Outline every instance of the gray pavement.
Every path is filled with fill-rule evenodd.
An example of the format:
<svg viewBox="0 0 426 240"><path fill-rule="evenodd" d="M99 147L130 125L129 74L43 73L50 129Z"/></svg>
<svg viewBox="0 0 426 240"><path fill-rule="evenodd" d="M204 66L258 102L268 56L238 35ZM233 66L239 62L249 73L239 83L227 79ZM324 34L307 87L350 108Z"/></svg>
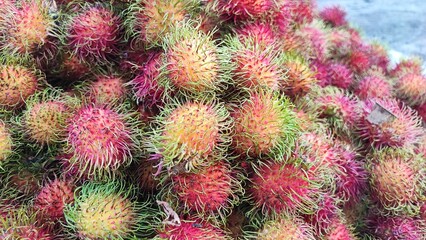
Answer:
<svg viewBox="0 0 426 240"><path fill-rule="evenodd" d="M391 56L396 60L401 56L419 56L426 60L426 0L317 0L318 7L321 9L325 6L338 5L342 6L348 13L347 18L352 25L358 27L363 32L365 37L378 40L387 46L390 51Z"/></svg>

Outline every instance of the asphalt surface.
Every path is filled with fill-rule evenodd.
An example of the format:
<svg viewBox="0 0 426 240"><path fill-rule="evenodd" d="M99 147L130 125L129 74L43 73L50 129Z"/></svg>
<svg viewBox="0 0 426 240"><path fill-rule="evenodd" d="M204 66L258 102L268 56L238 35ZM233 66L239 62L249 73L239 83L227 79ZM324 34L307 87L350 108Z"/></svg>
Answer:
<svg viewBox="0 0 426 240"><path fill-rule="evenodd" d="M398 61L399 58L406 56L420 56L426 61L426 0L317 0L318 7L321 9L326 6L339 5L343 7L347 12L347 19L352 25L359 28L366 38L378 40L388 47L390 54L394 61ZM424 66L426 74L426 62Z"/></svg>

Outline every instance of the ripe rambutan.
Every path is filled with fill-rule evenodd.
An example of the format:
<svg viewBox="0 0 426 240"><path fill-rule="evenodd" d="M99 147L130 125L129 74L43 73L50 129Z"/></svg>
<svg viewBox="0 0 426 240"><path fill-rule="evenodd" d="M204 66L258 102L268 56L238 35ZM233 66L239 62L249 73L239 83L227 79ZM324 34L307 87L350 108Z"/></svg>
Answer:
<svg viewBox="0 0 426 240"><path fill-rule="evenodd" d="M82 106L69 120L68 131L67 148L66 152L73 155L69 160L70 165L77 165L81 176L86 173L90 175L102 177L105 174L116 173L120 168L129 164L132 160L132 153L137 149L138 141L136 137L139 126L132 113L122 114L115 110L108 107L92 106Z"/></svg>
<svg viewBox="0 0 426 240"><path fill-rule="evenodd" d="M315 76L315 72L311 70L309 65L303 58L299 57L292 56L292 57L287 56L284 66L287 70L286 74L287 78L282 85L282 87L287 95L293 98L303 96L309 92L315 86L318 81Z"/></svg>
<svg viewBox="0 0 426 240"><path fill-rule="evenodd" d="M388 98L392 96L392 92L393 88L390 82L384 77L386 76L374 75L368 75L360 80L356 85L354 93L362 100L366 100L372 98Z"/></svg>
<svg viewBox="0 0 426 240"><path fill-rule="evenodd" d="M17 53L22 54L33 53L45 44L48 40L48 36L51 34L55 27L55 23L50 14L48 6L41 0L27 0L19 2L19 6L5 9L4 23L0 25L0 32L4 32L0 36L0 45L3 45L2 48L11 54Z"/></svg>
<svg viewBox="0 0 426 240"><path fill-rule="evenodd" d="M170 33L172 29L178 26L186 20L188 16L192 14L197 5L196 1L190 0L156 0L152 1L137 1L129 6L128 11L130 15L125 22L127 26L127 32L128 38L134 38L139 43L147 44L150 46L161 45L164 37Z"/></svg>
<svg viewBox="0 0 426 240"><path fill-rule="evenodd" d="M74 183L68 180L55 179L46 183L36 197L34 201L34 208L37 210L41 217L45 217L52 220L56 221L62 219L64 216L64 209L67 204L72 204L74 200Z"/></svg>
<svg viewBox="0 0 426 240"><path fill-rule="evenodd" d="M124 84L124 80L122 77L111 74L109 75L99 75L95 77L95 80L88 85L86 95L90 102L96 105L109 104L117 104L123 101L126 97L126 90Z"/></svg>
<svg viewBox="0 0 426 240"><path fill-rule="evenodd" d="M421 125L421 120L415 113L415 111L394 99L370 99L364 102L362 112L357 125L357 130L360 137L374 146L379 148L385 146L396 147L409 146L415 143L422 132Z"/></svg>
<svg viewBox="0 0 426 240"><path fill-rule="evenodd" d="M327 7L321 10L319 14L320 18L327 23L334 27L340 27L344 26L348 24L346 18L346 12L339 6L330 6L332 7Z"/></svg>
<svg viewBox="0 0 426 240"><path fill-rule="evenodd" d="M89 182L76 189L76 195L73 203L66 205L64 212L66 221L66 225L70 230L71 235L76 235L82 239L125 239L141 235L147 235L153 230L155 223L149 221L151 209L145 204L138 203L132 199L132 193L133 189L119 182L111 181L107 183L101 183Z"/></svg>
<svg viewBox="0 0 426 240"><path fill-rule="evenodd" d="M60 64L57 69L54 70L56 75L61 79L62 79L61 84L61 85L65 85L62 87L66 87L72 84L76 81L82 80L88 77L91 73L91 71L87 63L82 62L75 56L65 53Z"/></svg>
<svg viewBox="0 0 426 240"><path fill-rule="evenodd" d="M286 97L267 91L261 91L258 93L252 93L249 99L246 99L238 108L234 109L231 115L235 122L233 131L232 144L235 151L240 154L246 154L253 157L268 156L279 161L285 155L289 155L294 145L299 129L298 122L293 111L293 106Z"/></svg>
<svg viewBox="0 0 426 240"><path fill-rule="evenodd" d="M387 73L389 68L390 59L386 48L379 43L375 42L373 42L369 47L367 51L367 52L369 56L371 65L377 67L382 70L382 71Z"/></svg>
<svg viewBox="0 0 426 240"><path fill-rule="evenodd" d="M64 142L66 138L66 122L71 115L72 111L65 99L60 92L56 92L52 91L45 91L37 93L29 98L26 104L26 108L20 121L24 132L29 139L39 145L44 146L51 146L56 143Z"/></svg>
<svg viewBox="0 0 426 240"><path fill-rule="evenodd" d="M404 59L397 64L388 74L392 77L399 78L406 74L412 74L421 75L422 73L422 68L423 60L420 58L414 57L412 58Z"/></svg>
<svg viewBox="0 0 426 240"><path fill-rule="evenodd" d="M168 239L172 240L185 239L191 240L189 239L207 240L211 239L220 240L225 240L230 238L223 231L223 230L207 222L205 222L200 219L193 218L188 220L181 220L180 224L176 225L167 225L162 228L157 230L159 232L158 237L161 239Z"/></svg>
<svg viewBox="0 0 426 240"><path fill-rule="evenodd" d="M11 154L12 152L13 143L12 141L11 134L7 125L1 120L0 121L0 167L4 161L6 161Z"/></svg>
<svg viewBox="0 0 426 240"><path fill-rule="evenodd" d="M353 231L350 226L347 225L343 220L343 219L337 217L330 223L329 230L324 236L324 240L354 240L358 239L353 232Z"/></svg>
<svg viewBox="0 0 426 240"><path fill-rule="evenodd" d="M418 105L426 103L426 76L419 75L415 74L405 74L397 80L395 88L396 92L398 98L402 100L411 106Z"/></svg>
<svg viewBox="0 0 426 240"><path fill-rule="evenodd" d="M265 88L278 91L285 80L285 70L283 67L285 57L284 53L276 49L275 45L264 45L255 38L250 38L248 37L240 39L238 37L229 37L226 41L226 47L230 54L233 65L232 75L239 89L254 89Z"/></svg>
<svg viewBox="0 0 426 240"><path fill-rule="evenodd" d="M281 7L280 11L284 14L289 14L287 15L291 16L291 20L293 24L300 25L306 23L311 23L314 19L314 10L316 6L315 1L311 0L303 0L299 1L285 0L280 3Z"/></svg>
<svg viewBox="0 0 426 240"><path fill-rule="evenodd" d="M419 212L419 201L424 198L424 193L426 189L425 177L422 171L425 166L422 158L402 149L395 149L385 148L375 152L370 156L369 167L369 171L371 175L370 182L373 198L378 201L383 208L388 212L397 214L402 213L406 215L412 215Z"/></svg>
<svg viewBox="0 0 426 240"><path fill-rule="evenodd" d="M159 76L159 82L169 90L187 95L199 97L212 96L221 89L223 81L227 81L228 76L224 76L226 64L228 60L224 55L213 39L211 33L206 34L198 29L193 27L188 23L172 29L170 34L163 39L163 47L165 50L163 61L162 72Z"/></svg>
<svg viewBox="0 0 426 240"><path fill-rule="evenodd" d="M366 46L359 46L359 48L357 49L352 49L352 51L347 57L346 55L346 60L347 66L351 69L356 73L360 73L368 69L372 66L367 50L369 50L370 49Z"/></svg>
<svg viewBox="0 0 426 240"><path fill-rule="evenodd" d="M275 1L271 0L216 0L218 5L219 10L222 14L226 15L235 20L246 20L259 18L266 15L269 11L270 13L276 5Z"/></svg>
<svg viewBox="0 0 426 240"><path fill-rule="evenodd" d="M380 217L375 218L370 226L372 234L380 239L397 239L412 240L425 239L426 235L425 231L426 227L423 221L407 217L401 217L397 216L391 217Z"/></svg>
<svg viewBox="0 0 426 240"><path fill-rule="evenodd" d="M297 49L298 53L308 60L314 60L312 59L324 61L328 55L328 45L327 47L328 42L326 38L327 36L325 30L325 26L318 22L313 22L315 23L303 25L294 33L296 38L301 44L299 44Z"/></svg>
<svg viewBox="0 0 426 240"><path fill-rule="evenodd" d="M311 69L311 71L313 71L315 75L315 79L317 79L317 84L322 87L325 87L332 84L331 83L329 76L328 62L316 61L311 61L310 65Z"/></svg>
<svg viewBox="0 0 426 240"><path fill-rule="evenodd" d="M239 182L233 178L231 167L226 163L222 161L219 161L208 167L195 173L183 173L173 176L169 189L166 189L165 195L166 194L176 195L179 203L175 206L182 206L183 204L184 211L189 211L193 213L197 213L201 218L205 219L220 220L225 221L226 216L228 215L234 204L238 203L237 192L240 189Z"/></svg>
<svg viewBox="0 0 426 240"><path fill-rule="evenodd" d="M164 57L164 53L160 52L154 52L149 55L147 63L144 66L142 72L138 75L131 81L129 83L132 87L136 101L141 103L149 107L161 106L164 95L165 90L164 86L159 85L158 81L160 73L161 64Z"/></svg>
<svg viewBox="0 0 426 240"><path fill-rule="evenodd" d="M88 4L83 7L81 11L79 11L77 15L71 17L67 25L66 41L71 51L71 55L76 56L79 61L88 62L97 62L102 63L106 61L110 55L117 53L117 46L120 40L120 19L109 9L100 5L96 6L92 6Z"/></svg>
<svg viewBox="0 0 426 240"><path fill-rule="evenodd" d="M302 240L313 240L315 239L312 227L310 226L302 220L296 217L289 217L282 215L275 220L271 220L266 222L261 230L257 234L257 239L262 240L274 240L278 239L285 240L291 240L295 239Z"/></svg>
<svg viewBox="0 0 426 240"><path fill-rule="evenodd" d="M312 169L305 170L301 166L291 162L286 164L268 161L259 167L256 172L250 179L252 184L249 188L250 198L254 206L253 212L261 210L263 214L270 216L275 214L290 213L300 213L311 214L317 207L317 200L319 193L319 185L313 175Z"/></svg>
<svg viewBox="0 0 426 240"><path fill-rule="evenodd" d="M188 101L185 103L180 103L176 102L166 105L154 121L160 128L153 131L147 143L152 153L159 154L162 156L162 164L169 169L176 167L190 170L212 164L213 160L223 159L222 156L229 146L230 140L229 134L232 121L229 116L229 113L222 104L211 101Z"/></svg>
<svg viewBox="0 0 426 240"><path fill-rule="evenodd" d="M252 39L261 46L273 46L277 45L278 40L278 36L277 35L270 24L265 23L258 21L260 22L256 22L252 23L250 22L244 25L243 27L239 28L235 31L238 38L241 42Z"/></svg>
<svg viewBox="0 0 426 240"><path fill-rule="evenodd" d="M306 215L305 220L313 226L315 231L319 235L323 235L328 232L331 228L333 223L338 216L339 211L336 199L335 199L329 195L324 195L323 199L318 203L318 207L312 215Z"/></svg>
<svg viewBox="0 0 426 240"><path fill-rule="evenodd" d="M27 98L36 92L40 81L36 73L31 69L23 66L17 65L5 64L1 64L0 67L0 107L8 109L13 108L21 107L25 102Z"/></svg>
<svg viewBox="0 0 426 240"><path fill-rule="evenodd" d="M353 81L353 74L351 70L345 65L343 64L336 63L328 66L328 70L329 72L328 76L330 79L331 85L344 89L348 89L351 85Z"/></svg>

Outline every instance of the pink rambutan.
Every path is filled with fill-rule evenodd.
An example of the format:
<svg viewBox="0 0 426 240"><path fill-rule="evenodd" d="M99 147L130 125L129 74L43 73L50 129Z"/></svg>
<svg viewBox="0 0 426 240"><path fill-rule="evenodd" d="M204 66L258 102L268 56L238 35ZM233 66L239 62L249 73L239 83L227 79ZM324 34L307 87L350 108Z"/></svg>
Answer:
<svg viewBox="0 0 426 240"><path fill-rule="evenodd" d="M330 6L332 7L327 7L321 10L319 14L320 18L327 23L332 25L334 27L341 27L347 25L346 14L345 10L344 10L339 6Z"/></svg>
<svg viewBox="0 0 426 240"><path fill-rule="evenodd" d="M271 220L266 222L261 230L257 234L257 238L255 239L264 240L288 239L291 240L295 239L302 240L315 240L314 233L312 227L307 224L303 220L296 217L288 217L284 215L279 217L275 220Z"/></svg>
<svg viewBox="0 0 426 240"><path fill-rule="evenodd" d="M237 37L243 42L246 41L243 39L254 39L254 43L255 42L262 46L273 46L277 44L278 40L278 38L271 25L266 23L259 22L255 22L253 23L248 23L246 24L242 27L237 29L236 32Z"/></svg>
<svg viewBox="0 0 426 240"><path fill-rule="evenodd" d="M96 176L115 172L121 167L130 163L132 159L132 152L135 148L135 140L133 134L139 126L133 126L127 116L107 107L91 106L84 106L74 114L74 116L69 120L68 131L68 143L67 152L73 155L68 161L73 165L77 165L82 176L85 172Z"/></svg>
<svg viewBox="0 0 426 240"><path fill-rule="evenodd" d="M259 18L265 15L269 12L275 7L276 3L271 0L218 0L219 11L226 15L227 15L235 20L243 20L254 19Z"/></svg>
<svg viewBox="0 0 426 240"><path fill-rule="evenodd" d="M322 87L325 87L332 84L331 83L329 76L329 70L328 63L320 62L322 61L314 60L316 61L311 61L310 64L311 69L315 74L315 76L314 76L317 80L317 84Z"/></svg>
<svg viewBox="0 0 426 240"><path fill-rule="evenodd" d="M330 79L331 85L344 89L348 89L352 84L353 80L353 74L351 70L345 65L343 64L336 63L334 64L330 64L328 67L328 72L329 72L328 76Z"/></svg>
<svg viewBox="0 0 426 240"><path fill-rule="evenodd" d="M88 85L86 94L90 102L96 104L94 105L121 103L126 97L126 90L124 84L124 80L122 77L114 75L99 75L95 77L95 80Z"/></svg>
<svg viewBox="0 0 426 240"><path fill-rule="evenodd" d="M330 230L332 224L338 216L339 210L335 199L329 195L324 195L324 198L319 201L318 206L315 210L314 214L305 216L305 220L313 226L315 230L318 235L323 235Z"/></svg>
<svg viewBox="0 0 426 240"><path fill-rule="evenodd" d="M411 106L418 105L426 103L426 76L415 74L406 74L397 79L395 90L398 98L402 100Z"/></svg>
<svg viewBox="0 0 426 240"><path fill-rule="evenodd" d="M380 216L375 218L371 226L370 226L372 234L381 239L395 239L414 240L425 239L426 235L425 229L425 224L421 220L413 219L414 218L396 216L392 217L384 217Z"/></svg>
<svg viewBox="0 0 426 240"><path fill-rule="evenodd" d="M67 28L66 40L72 54L77 57L79 61L89 62L98 61L103 61L107 60L109 56L115 54L117 51L117 46L120 40L120 22L118 17L110 10L101 6L93 6L87 5L76 15L71 18Z"/></svg>
<svg viewBox="0 0 426 240"><path fill-rule="evenodd" d="M46 183L36 197L34 203L34 208L39 211L42 217L46 217L50 219L55 221L63 218L64 214L63 210L66 204L71 204L74 199L74 184L70 181L56 179L47 183Z"/></svg>
<svg viewBox="0 0 426 240"><path fill-rule="evenodd" d="M360 73L368 69L372 66L370 61L370 57L366 51L369 48L365 46L360 46L360 48L356 49L352 49L352 51L347 57L346 62L349 68L353 70L356 73Z"/></svg>
<svg viewBox="0 0 426 240"><path fill-rule="evenodd" d="M166 225L163 229L159 229L158 232L159 232L158 236L163 239L177 240L179 239L196 240L207 240L211 239L222 240L228 239L225 233L219 228L207 222L202 221L201 219L197 219L193 218L194 219L182 220L179 225Z"/></svg>
<svg viewBox="0 0 426 240"><path fill-rule="evenodd" d="M367 51L368 54L370 59L370 62L372 66L376 66L384 72L388 73L388 71L390 60L388 53L384 46L378 43L374 43L369 46L369 47Z"/></svg>
<svg viewBox="0 0 426 240"><path fill-rule="evenodd" d="M378 201L383 208L388 212L397 214L402 213L408 215L412 215L418 213L420 200L424 198L424 193L426 189L425 177L422 172L425 166L422 157L413 154L403 149L396 149L386 148L375 152L370 156L369 171L371 175L370 179L370 183L374 200Z"/></svg>
<svg viewBox="0 0 426 240"><path fill-rule="evenodd" d="M291 213L297 212L302 213L311 213L316 207L316 201L319 193L318 186L316 183L316 179L313 179L313 173L309 170L304 170L301 166L291 163L278 163L270 161L267 161L259 167L254 175L250 179L252 184L249 188L250 198L257 210L261 210L263 214L270 215L272 214Z"/></svg>
<svg viewBox="0 0 426 240"><path fill-rule="evenodd" d="M287 15L291 17L291 22L294 24L300 25L306 23L310 23L313 21L314 17L314 10L316 6L315 1L311 0L303 0L299 1L285 0L280 3L281 7L280 11L284 13L283 14Z"/></svg>
<svg viewBox="0 0 426 240"><path fill-rule="evenodd" d="M364 102L362 111L357 126L357 130L360 137L364 140L370 143L375 147L379 147L388 146L392 147L409 146L415 143L422 132L420 119L413 110L394 99L370 99Z"/></svg>
<svg viewBox="0 0 426 240"><path fill-rule="evenodd" d="M329 230L324 236L324 240L354 240L358 239L353 232L353 230L346 224L344 222L341 218L337 217L330 223Z"/></svg>
<svg viewBox="0 0 426 240"><path fill-rule="evenodd" d="M236 188L238 188L238 182L233 178L230 166L222 161L218 161L217 163L195 173L184 173L173 176L170 191L174 195L176 195L179 201L179 205L183 205L185 209L198 214L202 217L207 218L218 216L224 218L227 212L232 208L235 201Z"/></svg>
<svg viewBox="0 0 426 240"><path fill-rule="evenodd" d="M309 25L304 25L299 28L295 33L296 38L301 44L298 45L298 49L299 54L303 56L305 59L309 60L316 59L321 60L325 60L328 55L328 48L326 38L326 33L323 26L319 24L311 24Z"/></svg>
<svg viewBox="0 0 426 240"><path fill-rule="evenodd" d="M391 84L384 76L376 75L368 75L360 80L356 85L354 93L362 100L366 100L372 98L388 98L392 96L392 91L393 89Z"/></svg>
<svg viewBox="0 0 426 240"><path fill-rule="evenodd" d="M389 75L392 77L398 78L401 77L406 74L414 74L421 75L422 73L422 68L423 60L419 58L408 58L410 59L405 59L399 62L394 68L390 70Z"/></svg>

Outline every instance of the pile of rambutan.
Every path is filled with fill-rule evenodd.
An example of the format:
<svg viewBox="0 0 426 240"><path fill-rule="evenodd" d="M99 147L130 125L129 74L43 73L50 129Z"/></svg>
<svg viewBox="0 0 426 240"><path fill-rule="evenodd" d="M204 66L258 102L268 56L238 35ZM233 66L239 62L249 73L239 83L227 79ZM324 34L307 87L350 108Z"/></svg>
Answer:
<svg viewBox="0 0 426 240"><path fill-rule="evenodd" d="M424 240L426 236L426 77L422 74L422 61L414 56L392 66L385 47L375 42L369 42L345 19L346 12L337 5L318 10L314 0L119 0L114 1L52 0L0 0L0 239L29 239L33 240L72 239L96 240L105 239L168 239L173 240L206 239L325 240L387 239Z"/></svg>

